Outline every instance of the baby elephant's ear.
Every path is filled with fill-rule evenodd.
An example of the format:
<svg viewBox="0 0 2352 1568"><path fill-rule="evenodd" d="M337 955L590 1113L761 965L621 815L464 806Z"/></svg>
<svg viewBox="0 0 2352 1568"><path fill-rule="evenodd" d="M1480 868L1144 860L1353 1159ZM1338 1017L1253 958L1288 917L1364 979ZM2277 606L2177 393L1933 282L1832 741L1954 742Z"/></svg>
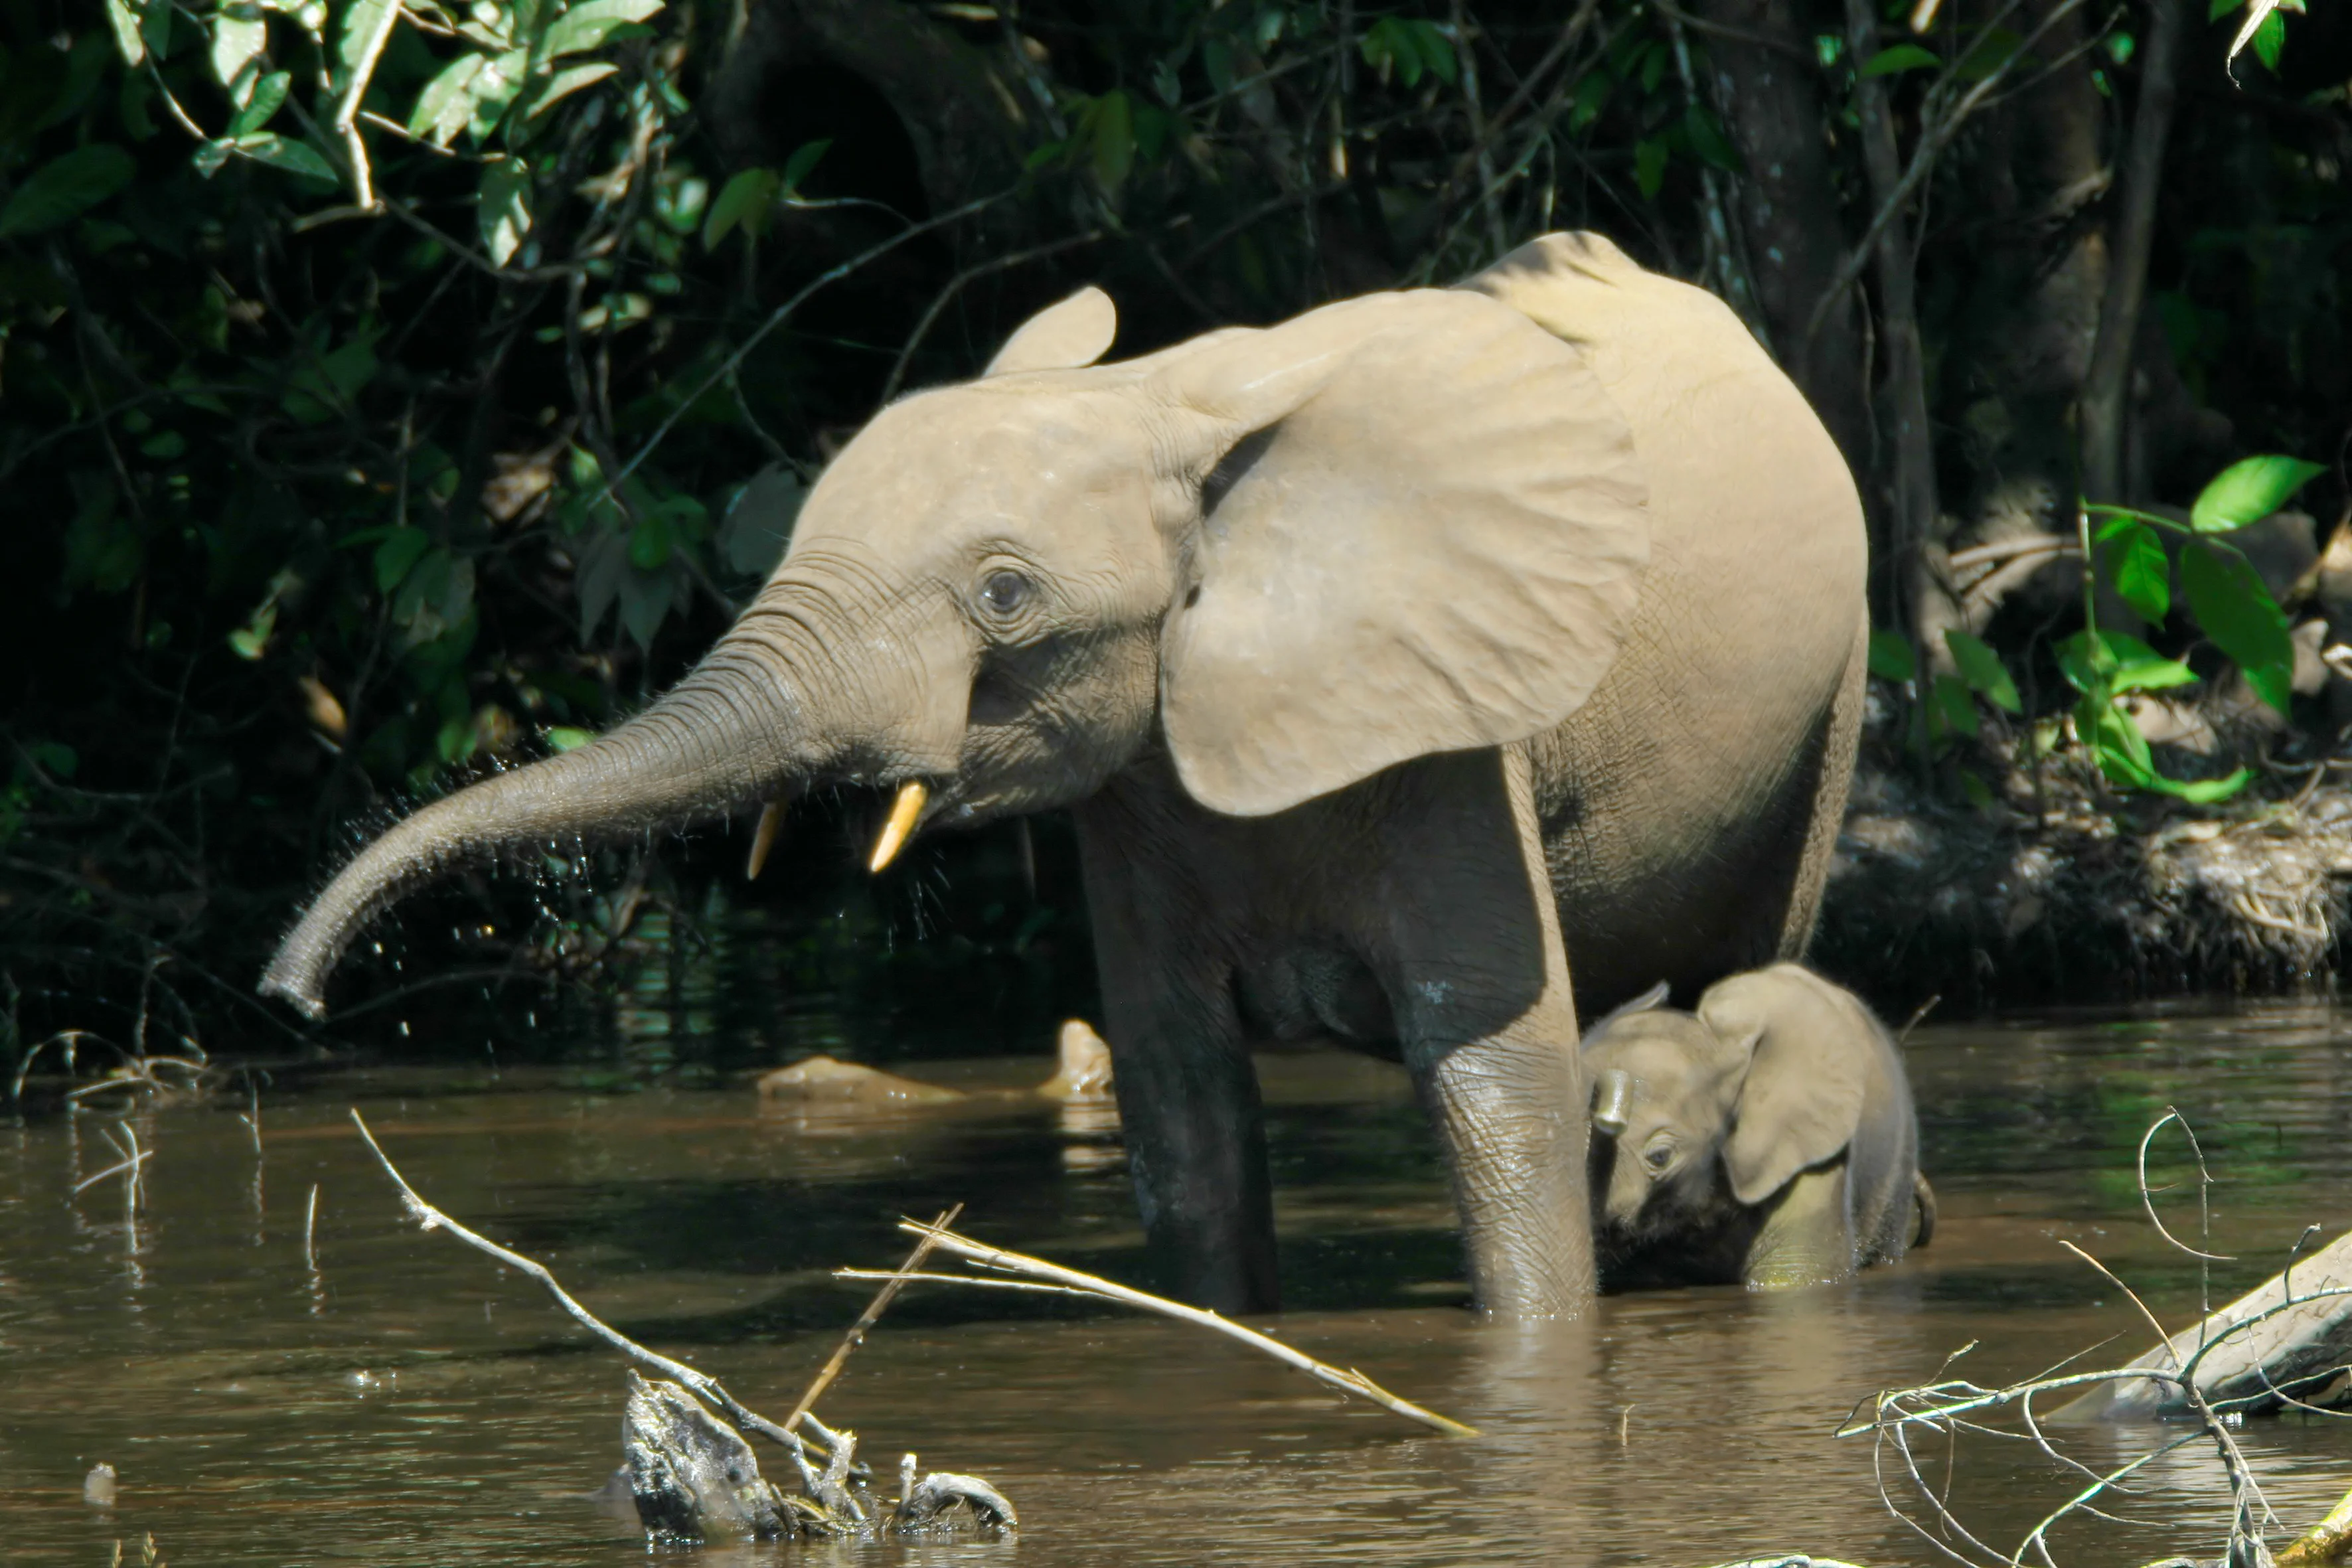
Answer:
<svg viewBox="0 0 2352 1568"><path fill-rule="evenodd" d="M1013 372L1077 368L1092 364L1109 348L1117 333L1117 310L1110 298L1100 289L1089 286L1035 314L1014 331L987 367L984 375L992 376Z"/></svg>
<svg viewBox="0 0 2352 1568"><path fill-rule="evenodd" d="M1871 1034L1810 991L1781 981L1779 970L1733 977L1709 989L1698 1005L1700 1019L1735 1052L1746 1041L1747 1070L1740 1086L1722 1157L1735 1198L1743 1205L1759 1205L1808 1168L1833 1159L1847 1148L1859 1130L1867 1084Z"/></svg>
<svg viewBox="0 0 2352 1568"><path fill-rule="evenodd" d="M1509 307L1471 293L1428 290L1379 295L1325 308L1268 331L1242 334L1173 360L1152 379L1202 452L1187 455L1204 478L1191 571L1162 633L1164 731L1183 784L1204 806L1241 816L1278 812L1417 756L1512 743L1557 725L1586 700L1613 662L1631 622L1650 547L1646 487L1625 417L1576 351Z"/></svg>

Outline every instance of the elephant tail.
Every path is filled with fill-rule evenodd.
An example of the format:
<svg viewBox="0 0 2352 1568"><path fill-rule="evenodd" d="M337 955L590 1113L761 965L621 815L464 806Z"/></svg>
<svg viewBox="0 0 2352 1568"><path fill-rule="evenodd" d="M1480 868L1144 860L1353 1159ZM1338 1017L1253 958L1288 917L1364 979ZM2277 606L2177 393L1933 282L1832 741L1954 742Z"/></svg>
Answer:
<svg viewBox="0 0 2352 1568"><path fill-rule="evenodd" d="M1934 1191L1924 1173L1915 1172L1913 1192L1916 1227L1909 1245L1914 1249L1924 1247L1931 1241L1936 1228L1937 1207Z"/></svg>

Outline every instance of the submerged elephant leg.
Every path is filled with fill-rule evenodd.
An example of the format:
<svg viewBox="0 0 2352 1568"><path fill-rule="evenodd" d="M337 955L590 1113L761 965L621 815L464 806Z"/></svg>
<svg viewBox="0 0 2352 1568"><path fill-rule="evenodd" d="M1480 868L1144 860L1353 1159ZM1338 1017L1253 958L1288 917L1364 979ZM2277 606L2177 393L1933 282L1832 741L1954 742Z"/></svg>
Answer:
<svg viewBox="0 0 2352 1568"><path fill-rule="evenodd" d="M1523 752L1506 750L1432 759L1401 769L1388 780L1391 811L1380 834L1378 965L1388 985L1405 1055L1447 1150L1475 1291L1483 1309L1502 1317L1547 1317L1578 1310L1595 1290L1585 1151L1587 1135L1573 999Z"/></svg>
<svg viewBox="0 0 2352 1568"><path fill-rule="evenodd" d="M1259 1087L1232 994L1228 965L1213 942L1213 923L1181 866L1163 859L1124 801L1091 801L1079 814L1087 893L1120 1115L1138 1203L1164 1288L1181 1300L1224 1312L1272 1312L1280 1304L1270 1186Z"/></svg>

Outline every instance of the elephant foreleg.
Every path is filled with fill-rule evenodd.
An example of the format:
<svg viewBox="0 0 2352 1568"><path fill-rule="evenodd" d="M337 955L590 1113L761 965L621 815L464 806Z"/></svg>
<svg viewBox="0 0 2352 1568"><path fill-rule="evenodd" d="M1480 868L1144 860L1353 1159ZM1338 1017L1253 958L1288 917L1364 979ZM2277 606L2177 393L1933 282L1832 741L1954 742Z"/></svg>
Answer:
<svg viewBox="0 0 2352 1568"><path fill-rule="evenodd" d="M1087 883L1118 1099L1139 1207L1164 1289L1191 1303L1226 1312L1269 1312L1280 1307L1263 1104L1224 960L1203 936L1214 924L1180 866L1159 864L1123 826L1092 820L1092 805L1080 817Z"/></svg>
<svg viewBox="0 0 2352 1568"><path fill-rule="evenodd" d="M1595 1289L1585 1154L1587 1132L1573 998L1524 753L1512 750L1429 760L1398 781L1395 819L1382 836L1385 928L1377 943L1406 1057L1448 1152L1475 1293L1485 1310L1506 1317L1544 1317L1576 1310Z"/></svg>

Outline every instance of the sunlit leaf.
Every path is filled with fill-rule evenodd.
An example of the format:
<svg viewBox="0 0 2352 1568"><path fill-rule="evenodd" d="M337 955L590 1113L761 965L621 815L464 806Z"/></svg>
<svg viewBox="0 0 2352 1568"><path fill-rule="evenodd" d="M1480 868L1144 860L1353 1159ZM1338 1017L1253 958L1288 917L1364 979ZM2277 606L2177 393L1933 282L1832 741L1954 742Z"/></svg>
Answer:
<svg viewBox="0 0 2352 1568"><path fill-rule="evenodd" d="M1965 684L2000 710L2013 713L2022 710L2015 683L1995 651L1979 637L1958 628L1947 628L1943 637Z"/></svg>
<svg viewBox="0 0 2352 1568"><path fill-rule="evenodd" d="M563 726L550 726L542 732L545 742L551 750L559 753L572 751L587 744L595 738L593 732L583 729Z"/></svg>
<svg viewBox="0 0 2352 1568"><path fill-rule="evenodd" d="M1916 69L1937 69L1943 65L1940 58L1923 47L1910 43L1898 43L1874 55L1860 69L1859 76L1864 79L1882 77Z"/></svg>
<svg viewBox="0 0 2352 1568"><path fill-rule="evenodd" d="M1908 637L1899 631L1877 630L1871 633L1868 647L1868 662L1870 673L1877 678L1897 681L1909 681L1915 678L1916 668L1916 655Z"/></svg>
<svg viewBox="0 0 2352 1568"><path fill-rule="evenodd" d="M210 58L216 81L224 88L231 88L250 63L264 53L268 47L268 26L263 11L249 0L235 0L221 6L213 25Z"/></svg>
<svg viewBox="0 0 2352 1568"><path fill-rule="evenodd" d="M467 122L467 132L478 144L488 138L524 85L529 68L528 50L517 47L487 61L468 88L469 111Z"/></svg>
<svg viewBox="0 0 2352 1568"><path fill-rule="evenodd" d="M520 157L509 156L494 159L484 168L478 199L478 226L483 243L493 263L503 268L512 258L531 228L532 218L530 205L532 191L530 169Z"/></svg>
<svg viewBox="0 0 2352 1568"><path fill-rule="evenodd" d="M41 166L21 184L0 210L0 237L39 234L65 224L110 197L129 183L135 170L130 153L110 143L92 143L66 153Z"/></svg>
<svg viewBox="0 0 2352 1568"><path fill-rule="evenodd" d="M597 48L620 26L646 21L661 11L664 0L588 0L574 5L548 26L541 42L541 58L551 58Z"/></svg>
<svg viewBox="0 0 2352 1568"><path fill-rule="evenodd" d="M2205 636L2239 665L2255 694L2282 714L2290 710L2294 649L2287 619L2250 563L2238 552L2200 541L2191 542L2182 552L2179 564L2181 591Z"/></svg>
<svg viewBox="0 0 2352 1568"><path fill-rule="evenodd" d="M2277 454L2246 458L2221 472L2197 497L2191 511L2191 526L2201 534L2233 531L2273 513L2310 479L2325 471L2321 465Z"/></svg>
<svg viewBox="0 0 2352 1568"><path fill-rule="evenodd" d="M107 17L119 50L127 65L135 68L144 63L147 54L146 44L142 33L140 17L125 0L104 0ZM161 4L161 0L149 0L152 4Z"/></svg>
<svg viewBox="0 0 2352 1568"><path fill-rule="evenodd" d="M2105 562L2117 594L2145 620L2158 626L2168 616L2170 605L2170 563L2156 531L2137 520L2122 519L2122 527L2112 531Z"/></svg>
<svg viewBox="0 0 2352 1568"><path fill-rule="evenodd" d="M479 54L465 54L446 67L427 84L411 110L407 127L412 133L438 146L447 146L466 126L472 113L472 86L488 61Z"/></svg>
<svg viewBox="0 0 2352 1568"><path fill-rule="evenodd" d="M615 74L619 68L613 63L600 61L564 68L547 79L530 99L527 118L535 120L564 99Z"/></svg>
<svg viewBox="0 0 2352 1568"><path fill-rule="evenodd" d="M337 41L337 55L341 68L337 74L338 89L347 84L360 66L380 26L397 15L399 0L354 0L345 16Z"/></svg>

